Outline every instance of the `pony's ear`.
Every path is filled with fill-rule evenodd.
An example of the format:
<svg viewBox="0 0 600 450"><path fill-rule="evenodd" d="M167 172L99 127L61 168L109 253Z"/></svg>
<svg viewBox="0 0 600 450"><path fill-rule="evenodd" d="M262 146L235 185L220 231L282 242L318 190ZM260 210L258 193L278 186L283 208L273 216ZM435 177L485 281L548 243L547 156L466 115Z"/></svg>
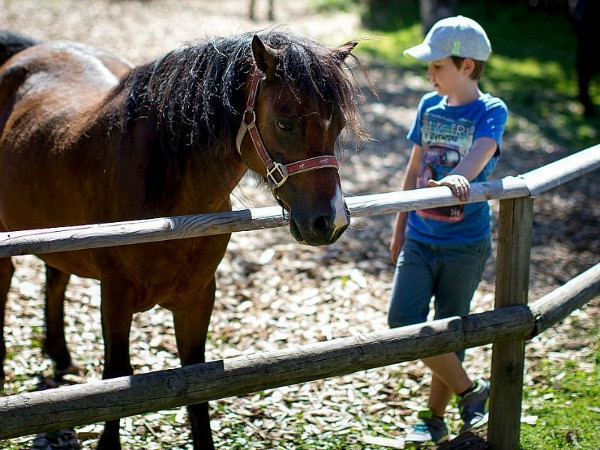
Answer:
<svg viewBox="0 0 600 450"><path fill-rule="evenodd" d="M277 64L277 51L262 42L258 35L254 35L252 42L252 53L256 67L267 75L271 75L275 71Z"/></svg>
<svg viewBox="0 0 600 450"><path fill-rule="evenodd" d="M333 57L339 61L340 63L344 62L346 58L350 55L353 49L358 45L358 41L350 41L336 48L332 49Z"/></svg>

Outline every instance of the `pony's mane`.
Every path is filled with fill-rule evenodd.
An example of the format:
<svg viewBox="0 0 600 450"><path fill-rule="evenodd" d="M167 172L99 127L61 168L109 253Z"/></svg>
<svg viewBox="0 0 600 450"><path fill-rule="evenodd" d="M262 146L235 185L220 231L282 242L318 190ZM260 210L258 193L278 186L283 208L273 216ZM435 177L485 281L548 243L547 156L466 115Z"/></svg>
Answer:
<svg viewBox="0 0 600 450"><path fill-rule="evenodd" d="M135 68L121 84L127 96L126 106L119 125L126 128L138 119L147 120L151 134L151 152L147 175L164 189L164 183L158 182L156 176L167 177L167 182L176 184L189 158L200 158L201 163L208 164L211 159L231 157L244 103L243 88L245 79L254 66L251 48L254 32L233 36L216 38L192 44L171 52L153 62ZM356 136L363 136L358 119L358 98L355 80L350 78L345 66L330 49L306 38L284 31L274 30L256 33L264 43L278 51L281 60L275 72L281 79L284 88L293 92L297 99L315 106L327 104L331 112L336 109Z"/></svg>

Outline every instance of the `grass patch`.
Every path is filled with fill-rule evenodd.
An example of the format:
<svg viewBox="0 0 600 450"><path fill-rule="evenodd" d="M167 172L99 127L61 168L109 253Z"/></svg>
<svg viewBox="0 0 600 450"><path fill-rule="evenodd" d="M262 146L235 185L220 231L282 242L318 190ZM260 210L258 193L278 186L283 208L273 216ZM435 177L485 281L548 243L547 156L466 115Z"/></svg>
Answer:
<svg viewBox="0 0 600 450"><path fill-rule="evenodd" d="M541 376L546 381L532 387L524 386L524 405L531 405L526 414L539 418L534 426L521 424L521 449L526 450L544 449L549 450L578 449L593 449L600 441L600 346L596 345L595 353L586 360L580 361L567 361L561 364L544 361ZM594 333L596 340L600 334L598 329Z"/></svg>

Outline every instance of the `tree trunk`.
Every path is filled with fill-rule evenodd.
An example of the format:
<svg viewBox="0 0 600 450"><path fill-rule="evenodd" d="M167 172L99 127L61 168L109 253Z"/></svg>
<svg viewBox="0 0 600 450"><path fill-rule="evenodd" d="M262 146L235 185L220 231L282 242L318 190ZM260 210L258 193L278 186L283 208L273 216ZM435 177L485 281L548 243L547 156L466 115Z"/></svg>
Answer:
<svg viewBox="0 0 600 450"><path fill-rule="evenodd" d="M420 0L420 12L423 34L425 35L438 20L456 15L458 0Z"/></svg>

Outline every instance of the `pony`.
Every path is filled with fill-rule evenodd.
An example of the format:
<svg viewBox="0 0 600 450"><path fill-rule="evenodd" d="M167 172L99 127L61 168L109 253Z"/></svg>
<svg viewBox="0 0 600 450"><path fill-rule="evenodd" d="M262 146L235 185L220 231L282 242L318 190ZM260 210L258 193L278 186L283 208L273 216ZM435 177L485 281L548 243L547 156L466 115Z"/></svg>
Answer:
<svg viewBox="0 0 600 450"><path fill-rule="evenodd" d="M0 33L0 232L224 211L231 211L230 193L249 169L260 177L289 217L290 233L299 243L316 246L333 244L349 225L350 216L341 189L336 153L343 128L360 137L368 134L359 120L360 87L349 69L348 57L364 68L352 52L357 43L352 41L333 49L286 30L267 30L211 39L185 45L153 61L135 67L112 53L80 43L65 41L39 42L9 30ZM170 241L39 255L46 263L46 337L43 350L53 359L58 374L77 370L65 343L62 302L70 274L101 280L101 324L104 346L103 379L131 375L129 336L133 315L158 305L172 311L178 352L182 366L204 362L205 341L215 298L215 270L225 254L229 234ZM207 403L188 407L195 449L214 449ZM14 269L10 258L0 258L0 312L2 329L7 295ZM120 449L119 419L106 422L98 443L98 449ZM3 336L0 340L0 356L3 363L6 350Z"/></svg>

